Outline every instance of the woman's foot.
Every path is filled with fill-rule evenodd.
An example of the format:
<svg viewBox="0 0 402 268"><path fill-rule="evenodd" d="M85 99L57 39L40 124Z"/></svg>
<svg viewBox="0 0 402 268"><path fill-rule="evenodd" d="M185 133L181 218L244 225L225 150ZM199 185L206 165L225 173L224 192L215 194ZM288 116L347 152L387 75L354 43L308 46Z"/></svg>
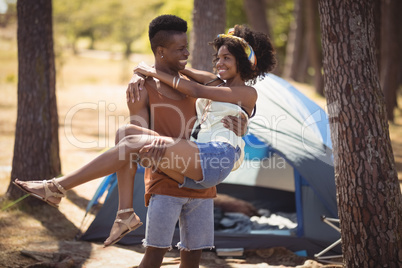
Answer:
<svg viewBox="0 0 402 268"><path fill-rule="evenodd" d="M62 197L65 197L66 191L55 179L50 180L46 181L47 180L41 181L21 181L17 179L12 183L19 188L32 196L42 200L52 206L58 208L60 202Z"/></svg>
<svg viewBox="0 0 402 268"><path fill-rule="evenodd" d="M104 245L104 247L106 247L114 244L121 240L125 235L134 230L138 228L143 224L140 219L135 213L133 208L129 208L127 209L123 209L118 211L117 214L116 219L112 227L109 237L105 240Z"/></svg>

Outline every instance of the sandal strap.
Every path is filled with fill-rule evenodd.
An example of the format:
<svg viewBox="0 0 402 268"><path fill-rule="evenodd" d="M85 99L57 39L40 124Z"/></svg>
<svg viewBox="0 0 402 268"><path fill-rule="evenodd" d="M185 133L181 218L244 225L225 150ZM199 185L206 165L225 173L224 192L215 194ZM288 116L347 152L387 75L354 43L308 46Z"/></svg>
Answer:
<svg viewBox="0 0 402 268"><path fill-rule="evenodd" d="M51 181L57 188L62 194L63 196L61 197L65 197L66 193L66 190L57 182L55 178L54 177Z"/></svg>
<svg viewBox="0 0 402 268"><path fill-rule="evenodd" d="M59 198L65 197L65 194L63 193L54 192L50 190L47 183L51 181L43 180L42 182L45 192L44 201L48 201L49 196L50 197L54 197ZM58 186L55 183L56 187ZM65 191L63 187L64 193Z"/></svg>
<svg viewBox="0 0 402 268"><path fill-rule="evenodd" d="M130 212L134 212L134 209L132 208L128 208L126 209L122 209L118 211L117 210L117 215L124 213Z"/></svg>
<svg viewBox="0 0 402 268"><path fill-rule="evenodd" d="M117 214L119 214L127 212L134 212L128 218L123 220L124 219L115 219L115 222L118 223L124 224L130 232L132 230L132 226L131 228L130 224L132 220L135 216L136 215L133 208L129 208L127 209L123 209L118 211Z"/></svg>

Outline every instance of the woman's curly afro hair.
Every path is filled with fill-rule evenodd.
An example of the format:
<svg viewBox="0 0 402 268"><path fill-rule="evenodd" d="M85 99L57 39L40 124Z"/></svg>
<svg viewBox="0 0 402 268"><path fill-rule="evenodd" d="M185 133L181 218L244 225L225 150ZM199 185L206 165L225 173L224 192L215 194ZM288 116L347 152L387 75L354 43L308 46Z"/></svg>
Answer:
<svg viewBox="0 0 402 268"><path fill-rule="evenodd" d="M257 60L257 64L255 68L253 68L240 41L233 38L221 37L217 37L211 44L216 51L214 63L217 63L217 52L221 46L225 45L229 51L236 59L238 72L243 80L253 84L255 83L257 78L265 75L265 74L270 72L275 68L276 64L275 51L269 38L266 34L259 32L253 31L246 26L235 25L233 35L244 39L254 50Z"/></svg>

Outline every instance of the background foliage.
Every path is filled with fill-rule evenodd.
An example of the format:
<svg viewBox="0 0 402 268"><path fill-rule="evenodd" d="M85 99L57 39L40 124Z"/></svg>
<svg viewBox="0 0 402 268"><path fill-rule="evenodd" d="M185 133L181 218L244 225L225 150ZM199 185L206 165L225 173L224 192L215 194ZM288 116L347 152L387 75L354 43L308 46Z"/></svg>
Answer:
<svg viewBox="0 0 402 268"><path fill-rule="evenodd" d="M183 0L172 0L168 1L158 0L119 0L115 1L105 0L90 0L86 1L74 0L67 1L61 0L53 0L54 32L55 41L59 49L71 48L75 51L79 48L108 50L126 53L151 53L147 33L147 27L149 23L155 16L163 14L173 14L185 19L188 23L190 35L192 27L192 21L193 1ZM269 1L267 8L268 21L273 28L272 37L279 54L284 53L290 21L293 19L293 0ZM228 29L236 24L248 24L244 9L243 0L226 0L227 19L226 24Z"/></svg>

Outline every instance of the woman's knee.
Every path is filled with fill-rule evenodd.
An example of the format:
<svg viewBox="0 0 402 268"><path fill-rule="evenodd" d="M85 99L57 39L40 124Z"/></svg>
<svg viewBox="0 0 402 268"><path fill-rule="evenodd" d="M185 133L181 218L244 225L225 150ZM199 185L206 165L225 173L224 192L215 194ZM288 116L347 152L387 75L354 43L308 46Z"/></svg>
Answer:
<svg viewBox="0 0 402 268"><path fill-rule="evenodd" d="M142 147L151 143L153 138L147 135L129 135L124 137L119 141L117 145L120 149L124 149L125 152L130 153L137 153Z"/></svg>
<svg viewBox="0 0 402 268"><path fill-rule="evenodd" d="M128 136L135 135L145 135L154 136L158 136L160 135L156 132L136 125L125 125L120 127L119 128L116 132L115 140L115 144L117 144L123 139Z"/></svg>
<svg viewBox="0 0 402 268"><path fill-rule="evenodd" d="M118 144L126 135L126 131L127 125L126 125L119 127L117 131L116 130L115 140L115 144Z"/></svg>

